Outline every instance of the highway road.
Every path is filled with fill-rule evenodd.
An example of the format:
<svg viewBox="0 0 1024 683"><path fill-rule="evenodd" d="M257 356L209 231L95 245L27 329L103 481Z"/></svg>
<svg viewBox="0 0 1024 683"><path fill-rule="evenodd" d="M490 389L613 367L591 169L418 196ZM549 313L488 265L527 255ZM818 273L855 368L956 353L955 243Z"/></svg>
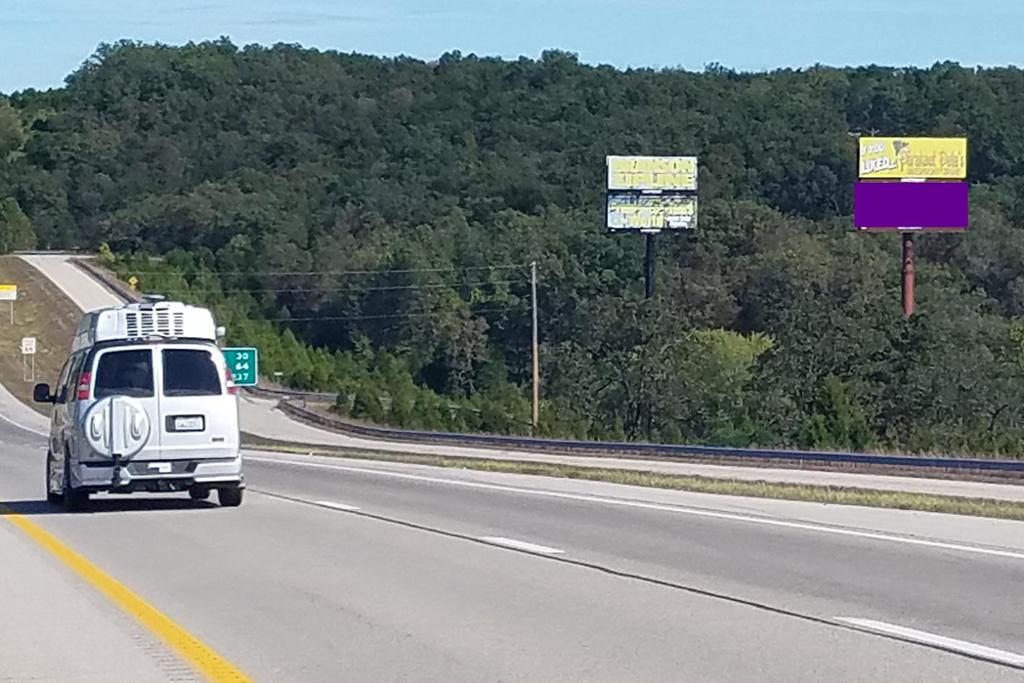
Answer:
<svg viewBox="0 0 1024 683"><path fill-rule="evenodd" d="M828 485L1019 501L1024 501L1024 486L978 482L862 474L849 472L713 465L698 463L666 462L621 457L596 459L589 457L462 446L429 445L367 439L320 429L295 421L275 407L277 402L242 395L240 406L240 420L243 430L250 434L272 440L343 448L489 459L507 459L585 467L597 466L680 475L690 475L813 485ZM68 255L33 254L20 257L49 278L63 294L83 310L119 305L123 300L70 262Z"/></svg>
<svg viewBox="0 0 1024 683"><path fill-rule="evenodd" d="M1007 681L1024 679L1024 614L1020 599L1024 568L1024 523L929 514L702 495L599 483L360 460L246 452L249 491L244 506L231 510L177 496L97 497L89 513L69 514L43 501L44 419L0 390L0 602L14 618L0 619L0 680L158 681L231 680L658 681ZM250 400L241 407L248 424L273 433L331 434L292 422L270 405ZM104 305L96 283L65 264L42 265L81 306Z"/></svg>
<svg viewBox="0 0 1024 683"><path fill-rule="evenodd" d="M926 514L708 496L596 483L353 460L247 453L249 494L241 509L222 509L179 496L99 497L87 513L69 514L42 501L43 436L0 421L0 545L0 603L7 608L0 624L0 680L198 680L194 661L173 651L185 632L203 646L197 662L226 661L215 680L308 681L535 681L1012 681L1024 676L1024 619L1020 598L1024 572L1024 524ZM83 561L166 617L172 626L143 624L124 613L141 609L98 591L80 566ZM43 550L45 535L79 555L75 563Z"/></svg>

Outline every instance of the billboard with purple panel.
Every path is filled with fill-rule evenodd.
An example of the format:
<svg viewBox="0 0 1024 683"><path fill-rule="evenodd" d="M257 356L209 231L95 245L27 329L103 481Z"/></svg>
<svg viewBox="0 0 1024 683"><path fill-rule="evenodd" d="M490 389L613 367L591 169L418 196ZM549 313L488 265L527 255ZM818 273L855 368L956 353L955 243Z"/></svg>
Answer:
<svg viewBox="0 0 1024 683"><path fill-rule="evenodd" d="M858 230L871 231L962 231L968 228L968 182L866 182L862 181L855 184L854 201L854 225Z"/></svg>

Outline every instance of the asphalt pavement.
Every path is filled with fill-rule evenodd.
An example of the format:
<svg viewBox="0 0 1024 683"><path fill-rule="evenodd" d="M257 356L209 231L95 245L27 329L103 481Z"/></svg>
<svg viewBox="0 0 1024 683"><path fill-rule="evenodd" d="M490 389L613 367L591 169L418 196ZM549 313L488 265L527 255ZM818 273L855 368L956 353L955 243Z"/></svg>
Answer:
<svg viewBox="0 0 1024 683"><path fill-rule="evenodd" d="M845 471L803 470L791 468L712 464L619 457L602 457L541 453L517 450L379 440L328 431L296 421L278 408L276 400L243 395L240 401L240 424L247 433L272 441L319 447L384 452L392 454L423 455L484 460L505 460L576 467L607 468L681 476L692 476L822 486L833 486L1024 502L1024 485L959 480L858 473Z"/></svg>
<svg viewBox="0 0 1024 683"><path fill-rule="evenodd" d="M632 681L1011 681L1024 677L1014 663L1024 649L1019 587L1024 576L1024 525L1012 522L709 496L596 483L340 459L247 453L249 497L237 510L176 496L98 497L87 513L69 514L42 501L43 437L0 422L0 500L142 597L255 680ZM27 537L8 517L0 520L0 605L13 605L18 618L0 620L0 661L9 680L184 680L188 672L170 651Z"/></svg>
<svg viewBox="0 0 1024 683"><path fill-rule="evenodd" d="M206 661L228 662L212 680L241 680L233 668L264 681L822 681L1007 681L1024 679L1024 617L1020 588L1024 574L1024 523L941 515L696 494L590 482L360 460L251 452L245 455L249 488L244 506L232 510L178 496L96 497L87 513L71 514L44 501L45 420L0 391L0 601L8 618L0 620L0 680L195 680ZM314 429L291 421L268 404L242 402L243 425L277 436ZM101 301L96 282L69 274L66 262L52 266L41 263L83 307Z"/></svg>

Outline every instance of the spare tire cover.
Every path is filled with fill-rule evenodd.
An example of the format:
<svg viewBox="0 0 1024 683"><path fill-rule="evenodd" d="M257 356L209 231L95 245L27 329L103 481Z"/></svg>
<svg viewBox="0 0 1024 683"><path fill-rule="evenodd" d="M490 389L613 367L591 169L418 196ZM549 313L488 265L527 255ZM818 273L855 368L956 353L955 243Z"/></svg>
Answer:
<svg viewBox="0 0 1024 683"><path fill-rule="evenodd" d="M125 459L130 458L143 449L149 440L151 429L151 422L144 406L136 399L124 396L111 396L99 400L87 411L84 422L85 438L94 451L112 458L116 454Z"/></svg>

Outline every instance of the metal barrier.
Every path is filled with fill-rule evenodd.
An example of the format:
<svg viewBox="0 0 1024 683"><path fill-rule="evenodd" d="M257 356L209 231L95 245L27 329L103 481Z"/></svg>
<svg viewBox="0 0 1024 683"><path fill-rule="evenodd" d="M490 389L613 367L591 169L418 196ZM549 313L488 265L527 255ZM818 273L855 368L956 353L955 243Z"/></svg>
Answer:
<svg viewBox="0 0 1024 683"><path fill-rule="evenodd" d="M305 391L286 389L279 389L262 386L250 386L243 389L247 392L259 397L273 399L300 399L305 401L333 403L337 401L337 393Z"/></svg>
<svg viewBox="0 0 1024 683"><path fill-rule="evenodd" d="M84 271L91 277L101 283L108 289L127 302L134 302L143 301L140 293L132 289L105 270L95 265L85 258L74 258L70 261L80 269Z"/></svg>
<svg viewBox="0 0 1024 683"><path fill-rule="evenodd" d="M1024 473L1024 460L964 458L789 450L641 443L588 441L409 430L357 424L300 407L295 400L285 400L280 403L281 410L297 420L350 435L385 441L391 441L499 448L507 450L552 451L582 455L630 455L671 458L724 458L757 461L791 461L832 465L843 464L897 467L985 471L989 472Z"/></svg>

